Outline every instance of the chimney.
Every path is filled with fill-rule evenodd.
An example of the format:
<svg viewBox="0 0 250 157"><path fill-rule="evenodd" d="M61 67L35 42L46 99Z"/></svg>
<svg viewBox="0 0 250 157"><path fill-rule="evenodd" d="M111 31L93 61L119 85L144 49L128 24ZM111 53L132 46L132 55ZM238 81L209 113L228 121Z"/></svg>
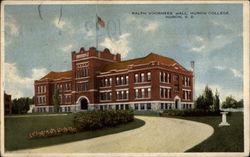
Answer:
<svg viewBox="0 0 250 157"><path fill-rule="evenodd" d="M191 63L191 71L194 72L195 64L195 62L193 61L189 62Z"/></svg>

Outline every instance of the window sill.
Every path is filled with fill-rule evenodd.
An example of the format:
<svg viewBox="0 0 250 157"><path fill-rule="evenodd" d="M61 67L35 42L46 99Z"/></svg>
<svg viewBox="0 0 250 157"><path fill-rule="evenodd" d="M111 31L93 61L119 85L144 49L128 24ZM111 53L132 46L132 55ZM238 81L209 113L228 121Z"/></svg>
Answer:
<svg viewBox="0 0 250 157"><path fill-rule="evenodd" d="M148 98L135 98L135 100L140 100L147 99L151 99L151 97L146 97Z"/></svg>
<svg viewBox="0 0 250 157"><path fill-rule="evenodd" d="M116 101L128 101L128 99L116 99Z"/></svg>
<svg viewBox="0 0 250 157"><path fill-rule="evenodd" d="M116 85L116 87L128 86L128 84L123 84L121 85Z"/></svg>
<svg viewBox="0 0 250 157"><path fill-rule="evenodd" d="M143 84L152 83L150 81L148 82L136 82L133 84Z"/></svg>
<svg viewBox="0 0 250 157"><path fill-rule="evenodd" d="M100 100L100 102L111 102L113 100Z"/></svg>

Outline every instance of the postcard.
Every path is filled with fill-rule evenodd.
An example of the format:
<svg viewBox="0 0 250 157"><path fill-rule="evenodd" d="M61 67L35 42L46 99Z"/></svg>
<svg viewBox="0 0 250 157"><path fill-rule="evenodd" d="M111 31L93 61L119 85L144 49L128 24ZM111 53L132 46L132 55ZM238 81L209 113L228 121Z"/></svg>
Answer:
<svg viewBox="0 0 250 157"><path fill-rule="evenodd" d="M249 2L245 1L133 1L4 1L1 6L1 156L8 156L162 156L249 156Z"/></svg>

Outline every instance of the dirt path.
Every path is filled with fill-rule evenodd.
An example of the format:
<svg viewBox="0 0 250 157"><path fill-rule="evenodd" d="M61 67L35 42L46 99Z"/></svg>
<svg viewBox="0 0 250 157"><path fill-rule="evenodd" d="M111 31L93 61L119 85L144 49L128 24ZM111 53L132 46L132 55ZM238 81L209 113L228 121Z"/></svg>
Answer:
<svg viewBox="0 0 250 157"><path fill-rule="evenodd" d="M21 150L15 152L23 152L27 153L32 152L39 152L44 153L48 152L59 153L83 152L87 153L98 152L102 153L113 152L183 152L188 149L198 144L213 134L213 128L206 124L184 120L169 118L154 117L138 116L137 118L144 120L146 124L140 128L110 135L85 140L52 146L45 147L34 149Z"/></svg>

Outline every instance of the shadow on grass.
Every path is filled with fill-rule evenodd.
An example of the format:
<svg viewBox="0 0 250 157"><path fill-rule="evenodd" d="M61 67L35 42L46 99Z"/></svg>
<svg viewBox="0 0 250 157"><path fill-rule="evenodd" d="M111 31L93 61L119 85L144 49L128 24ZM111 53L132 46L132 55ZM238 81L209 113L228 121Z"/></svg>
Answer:
<svg viewBox="0 0 250 157"><path fill-rule="evenodd" d="M72 114L67 116L45 117L32 117L10 118L5 118L5 147L6 151L10 151L22 149L27 149L53 145L66 143L93 138L106 135L113 134L121 132L138 128L144 125L145 122L137 118L132 122L126 124L122 124L111 128L104 128L99 130L80 132L80 133L65 135L54 137L41 138L33 139L28 139L28 134L33 131L37 130L55 128L74 126L72 125L73 118Z"/></svg>

